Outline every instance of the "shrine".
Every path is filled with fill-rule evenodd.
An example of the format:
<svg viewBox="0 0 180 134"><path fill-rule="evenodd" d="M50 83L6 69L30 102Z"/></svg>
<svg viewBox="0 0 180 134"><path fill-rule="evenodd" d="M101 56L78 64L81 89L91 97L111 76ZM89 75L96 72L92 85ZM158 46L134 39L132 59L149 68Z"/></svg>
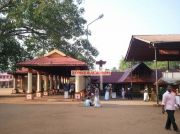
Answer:
<svg viewBox="0 0 180 134"><path fill-rule="evenodd" d="M71 74L71 70L87 70L88 68L87 64L86 63L68 56L65 54L55 49L41 57L26 61L18 63L18 65L23 68L13 73L14 77L14 88L13 92L18 92L19 90L23 90L26 94L26 99L33 99L35 93L37 98L38 97L42 97L44 95L46 96L50 94L55 94L63 90L63 85L67 83L71 83L75 84L75 93L79 93L81 90L85 89L86 78L83 76L78 76L72 77Z"/></svg>

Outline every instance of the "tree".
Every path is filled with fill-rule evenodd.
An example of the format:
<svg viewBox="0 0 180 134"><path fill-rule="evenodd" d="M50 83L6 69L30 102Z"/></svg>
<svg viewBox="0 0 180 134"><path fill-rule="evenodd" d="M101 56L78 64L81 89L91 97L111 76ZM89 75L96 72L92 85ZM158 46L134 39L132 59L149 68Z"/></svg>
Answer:
<svg viewBox="0 0 180 134"><path fill-rule="evenodd" d="M129 62L125 61L123 55L120 60L119 69L121 71L123 71L129 68L132 68L130 67L134 65L138 63L136 62Z"/></svg>
<svg viewBox="0 0 180 134"><path fill-rule="evenodd" d="M123 56L120 60L119 69L120 71L124 71L126 69L131 67L131 62L127 62L123 59L125 58ZM166 61L158 61L157 64L157 69L168 69L168 62ZM169 69L179 69L180 62L178 61L169 61ZM148 61L144 62L149 68L154 69L155 69L155 62L151 61L146 62ZM138 63L139 62L132 62L132 66Z"/></svg>
<svg viewBox="0 0 180 134"><path fill-rule="evenodd" d="M98 55L98 51L90 44L90 42L83 38L86 33L85 28L86 20L82 16L85 10L80 5L82 2L82 0L23 0L0 0L0 49L0 57L1 55L0 64L0 71L6 71L10 69L16 68L16 63L23 60L32 58L43 54L47 52L56 48L73 57L84 61L88 63L92 67L93 63L95 62L94 58ZM3 54L6 52L6 55Z"/></svg>
<svg viewBox="0 0 180 134"><path fill-rule="evenodd" d="M110 70L113 72L118 72L118 69L115 67L114 67Z"/></svg>

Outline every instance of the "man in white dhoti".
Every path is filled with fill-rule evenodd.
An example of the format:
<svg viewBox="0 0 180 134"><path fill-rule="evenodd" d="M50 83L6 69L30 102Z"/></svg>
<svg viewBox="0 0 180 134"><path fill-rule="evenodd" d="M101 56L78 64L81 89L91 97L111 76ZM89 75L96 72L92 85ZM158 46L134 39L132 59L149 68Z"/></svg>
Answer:
<svg viewBox="0 0 180 134"><path fill-rule="evenodd" d="M146 88L144 91L144 101L149 101L148 89Z"/></svg>
<svg viewBox="0 0 180 134"><path fill-rule="evenodd" d="M84 106L87 107L93 106L93 102L92 101L88 96L84 102Z"/></svg>
<svg viewBox="0 0 180 134"><path fill-rule="evenodd" d="M121 93L122 99L125 99L125 90L122 86Z"/></svg>
<svg viewBox="0 0 180 134"><path fill-rule="evenodd" d="M105 98L103 99L108 100L109 100L110 94L110 88L108 84L105 88Z"/></svg>
<svg viewBox="0 0 180 134"><path fill-rule="evenodd" d="M94 107L101 107L99 97L99 90L96 86L95 90L94 103Z"/></svg>

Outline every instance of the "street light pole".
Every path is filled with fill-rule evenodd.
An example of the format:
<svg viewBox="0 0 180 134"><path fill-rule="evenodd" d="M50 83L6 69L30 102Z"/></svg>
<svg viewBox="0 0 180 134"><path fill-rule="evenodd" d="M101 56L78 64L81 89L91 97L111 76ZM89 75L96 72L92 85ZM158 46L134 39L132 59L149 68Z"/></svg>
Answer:
<svg viewBox="0 0 180 134"><path fill-rule="evenodd" d="M87 36L87 41L88 39L88 33L89 25L90 25L96 21L102 18L103 18L104 15L102 14L100 15L99 16L99 17L87 24L86 34Z"/></svg>

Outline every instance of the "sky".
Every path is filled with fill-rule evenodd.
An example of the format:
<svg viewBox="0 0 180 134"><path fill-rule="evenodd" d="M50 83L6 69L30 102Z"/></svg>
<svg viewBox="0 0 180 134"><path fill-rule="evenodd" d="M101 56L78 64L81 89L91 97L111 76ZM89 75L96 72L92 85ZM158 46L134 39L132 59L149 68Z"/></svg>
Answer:
<svg viewBox="0 0 180 134"><path fill-rule="evenodd" d="M180 0L84 0L82 5L85 10L84 17L87 21L87 24L91 23L94 20L100 15L103 14L104 16L103 18L96 21L89 25L88 29L91 31L91 36L88 36L88 38L91 43L99 52L98 58L97 56L95 61L102 60L106 61L106 64L102 67L105 69L111 69L114 67L119 68L120 58L125 57L132 35L143 35L166 34L180 34Z"/></svg>

